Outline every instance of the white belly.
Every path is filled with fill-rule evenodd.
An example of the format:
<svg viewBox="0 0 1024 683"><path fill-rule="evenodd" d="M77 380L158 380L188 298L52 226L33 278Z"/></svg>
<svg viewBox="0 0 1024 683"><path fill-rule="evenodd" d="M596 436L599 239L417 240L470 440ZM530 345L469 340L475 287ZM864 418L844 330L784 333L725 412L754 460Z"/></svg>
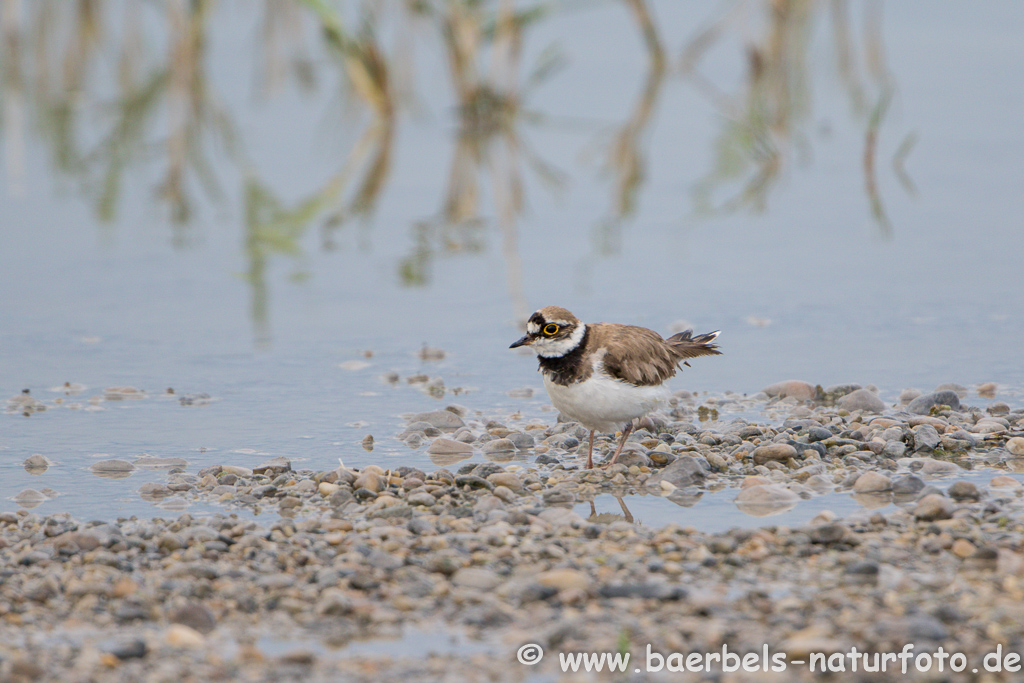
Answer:
<svg viewBox="0 0 1024 683"><path fill-rule="evenodd" d="M645 415L659 407L671 394L665 385L637 387L601 374L596 373L583 382L566 386L553 383L544 375L544 384L554 406L568 418L579 422L589 429L605 432L615 432L631 420Z"/></svg>

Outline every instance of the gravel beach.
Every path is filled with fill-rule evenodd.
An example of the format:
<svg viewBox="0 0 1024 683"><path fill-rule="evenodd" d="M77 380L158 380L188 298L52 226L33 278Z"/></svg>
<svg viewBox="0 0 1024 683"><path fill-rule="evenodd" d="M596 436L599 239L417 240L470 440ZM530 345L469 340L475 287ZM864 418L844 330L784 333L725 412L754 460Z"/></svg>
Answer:
<svg viewBox="0 0 1024 683"><path fill-rule="evenodd" d="M578 424L485 418L459 406L410 416L399 439L428 453L437 469L364 467L298 471L284 458L253 468L214 465L195 472L172 466L163 484L146 483L139 495L164 503L218 502L223 515L93 521L31 512L32 491L20 492L27 509L0 514L0 681L415 680L818 680L808 662L829 665L837 680L1018 680L1011 654L1024 651L1024 410L999 402L972 408L957 387L910 393L888 406L868 387L819 387L785 381L754 397L677 395L670 410L645 418L617 466L580 470L585 432ZM721 489L734 490L738 509L760 518L824 494L853 494L864 509L843 519L824 511L803 527L763 526L719 533L609 513L582 516L578 506L600 495L684 497ZM563 655L583 652L631 653L625 673L562 673ZM864 671L860 653L897 653L914 645L906 677L892 660L887 673ZM736 671L722 669L740 660L705 658L724 650L746 657ZM757 405L765 420L730 417L730 412ZM786 661L785 671L766 670L765 653ZM960 660L931 655L958 652L967 664L960 674L949 671ZM993 474L980 486L964 475L980 470Z"/></svg>

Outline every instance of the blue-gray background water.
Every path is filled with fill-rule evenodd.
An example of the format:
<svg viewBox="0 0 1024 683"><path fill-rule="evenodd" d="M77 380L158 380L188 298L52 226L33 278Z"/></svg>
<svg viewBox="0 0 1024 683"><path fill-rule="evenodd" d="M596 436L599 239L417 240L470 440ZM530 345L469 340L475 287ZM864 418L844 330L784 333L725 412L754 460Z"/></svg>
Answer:
<svg viewBox="0 0 1024 683"><path fill-rule="evenodd" d="M252 465L281 454L303 467L429 465L426 455L395 440L405 414L458 403L485 416L532 415L552 421L533 358L506 349L530 310L552 303L568 307L583 319L643 324L665 333L683 326L723 330L721 358L701 359L674 380L673 389L751 394L780 379L875 384L890 403L904 387L997 382L997 399L1020 405L1024 327L1024 79L1024 6L1019 3L827 2L326 3L30 2L3 0L0 99L0 394L14 398L26 389L48 409L25 416L16 405L0 418L0 509L17 509L12 497L26 487L56 491L38 510L92 517L164 514L136 493L153 471L114 481L88 473L97 458L184 457L191 472L214 462ZM42 476L29 475L21 463L36 452L56 463ZM417 373L444 381L439 398L406 380ZM106 388L129 386L146 393L140 400L108 400ZM445 351L440 361L420 358L424 345ZM376 438L373 452L359 445L368 433Z"/></svg>

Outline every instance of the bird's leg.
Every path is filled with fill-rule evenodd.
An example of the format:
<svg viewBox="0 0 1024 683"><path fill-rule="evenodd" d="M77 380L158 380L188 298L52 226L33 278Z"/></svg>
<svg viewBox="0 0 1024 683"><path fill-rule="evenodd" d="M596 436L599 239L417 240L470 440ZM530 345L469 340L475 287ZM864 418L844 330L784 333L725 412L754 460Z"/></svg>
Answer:
<svg viewBox="0 0 1024 683"><path fill-rule="evenodd" d="M589 442L588 456L587 460L586 469L593 469L593 460L592 460L594 441L595 433L594 429L590 431Z"/></svg>
<svg viewBox="0 0 1024 683"><path fill-rule="evenodd" d="M622 451L627 439L633 428L633 421L631 420L624 429L623 432L622 438L613 456L606 466L614 465Z"/></svg>

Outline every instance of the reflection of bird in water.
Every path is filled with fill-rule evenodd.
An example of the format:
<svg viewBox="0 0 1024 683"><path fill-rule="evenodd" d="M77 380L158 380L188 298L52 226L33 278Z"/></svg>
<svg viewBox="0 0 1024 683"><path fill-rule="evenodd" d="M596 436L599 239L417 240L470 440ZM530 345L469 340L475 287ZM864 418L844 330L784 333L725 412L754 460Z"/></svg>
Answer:
<svg viewBox="0 0 1024 683"><path fill-rule="evenodd" d="M509 347L529 346L538 355L545 387L555 407L566 417L580 423L590 431L587 468L593 468L593 450L595 431L614 432L622 427L622 438L608 465L616 462L634 425L635 418L642 417L658 408L671 395L665 384L688 359L700 356L721 354L714 342L719 331L693 337L690 329L665 339L656 332L639 326L608 323L585 324L565 308L549 306L536 311L527 322L527 333Z"/></svg>
<svg viewBox="0 0 1024 683"><path fill-rule="evenodd" d="M599 524L610 524L616 521L623 521L639 524L639 521L634 522L634 518L628 508L625 504L622 497L618 496L613 496L618 502L623 514L607 513L597 513L594 501L590 501L591 514L587 518L588 521Z"/></svg>

